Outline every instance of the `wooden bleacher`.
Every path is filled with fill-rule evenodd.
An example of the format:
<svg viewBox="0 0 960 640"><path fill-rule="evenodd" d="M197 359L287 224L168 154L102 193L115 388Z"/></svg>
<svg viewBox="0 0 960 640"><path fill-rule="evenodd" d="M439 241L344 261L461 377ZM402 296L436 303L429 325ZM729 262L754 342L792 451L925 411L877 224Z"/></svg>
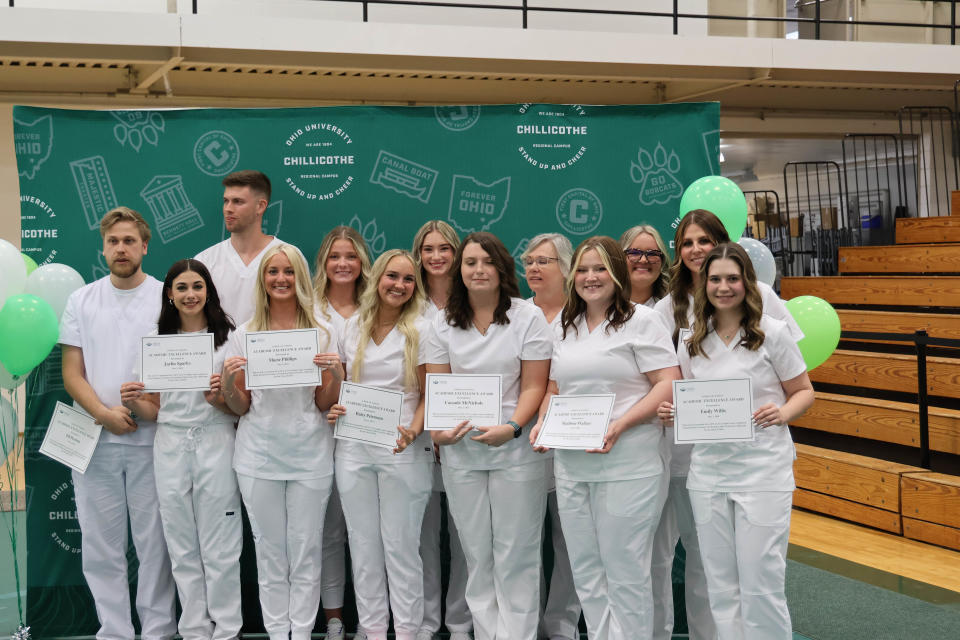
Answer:
<svg viewBox="0 0 960 640"><path fill-rule="evenodd" d="M919 329L936 338L960 339L960 215L932 218L896 220L896 246L840 247L838 261L839 276L782 278L781 297L788 299L802 295L815 295L837 306L843 331L912 335ZM797 444L795 506L855 522L933 544L960 549L960 477L871 457ZM903 400L917 397L917 357L903 349L889 346L881 340L857 340L862 349L848 339L824 364L809 373L817 391L814 406L791 426L909 448L920 448L919 404ZM950 358L951 350L942 348L927 360L929 450L960 456L960 352ZM889 391L893 399L876 399Z"/></svg>

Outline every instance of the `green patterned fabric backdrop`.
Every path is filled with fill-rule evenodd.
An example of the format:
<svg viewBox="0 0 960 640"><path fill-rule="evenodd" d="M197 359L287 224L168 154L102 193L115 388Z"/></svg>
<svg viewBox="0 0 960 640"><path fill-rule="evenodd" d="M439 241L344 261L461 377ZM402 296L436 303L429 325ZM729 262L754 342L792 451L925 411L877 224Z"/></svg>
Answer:
<svg viewBox="0 0 960 640"><path fill-rule="evenodd" d="M39 264L55 262L74 266L88 282L106 275L97 222L114 205L127 205L143 213L154 231L143 269L161 280L172 261L191 256L226 237L221 215L222 176L237 169L259 169L272 178L273 196L264 218L264 230L300 247L312 262L324 234L336 224L347 224L360 230L375 256L393 247L409 248L416 229L428 219L447 219L461 234L482 230L494 232L517 257L531 236L544 232L564 232L574 244L594 233L617 237L627 227L644 221L654 225L669 243L684 187L704 175L719 174L719 103L605 107L543 104L424 107L346 107L242 110L84 111L15 107L14 135L21 193L22 250ZM69 471L36 453L57 399L68 401L61 380L58 348L28 380L26 475L28 515L28 621L36 637L94 634L98 625L80 568L80 538ZM245 631L260 630L254 583L244 587ZM135 556L131 549L131 581L135 580ZM245 553L245 580L253 579Z"/></svg>

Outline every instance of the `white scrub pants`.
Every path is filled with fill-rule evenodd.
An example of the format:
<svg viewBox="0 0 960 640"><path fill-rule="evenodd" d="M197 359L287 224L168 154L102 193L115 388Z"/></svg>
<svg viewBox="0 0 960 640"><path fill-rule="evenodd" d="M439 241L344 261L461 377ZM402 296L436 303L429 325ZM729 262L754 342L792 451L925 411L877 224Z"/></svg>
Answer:
<svg viewBox="0 0 960 640"><path fill-rule="evenodd" d="M423 565L424 581L424 614L421 630L436 634L440 630L442 613L441 548L440 544L443 494L443 486L439 465L435 465L434 478L434 488L427 505L421 530L420 553ZM445 600L446 612L443 622L449 632L470 632L473 628L472 616L466 602L465 593L467 574L466 562L453 518L448 509L447 519L449 539L450 563L448 586Z"/></svg>
<svg viewBox="0 0 960 640"><path fill-rule="evenodd" d="M538 626L542 531L547 498L546 461L532 463L504 469L484 470L457 469L444 464L442 471L450 508L455 521L468 567L466 597L473 619L475 640L535 640Z"/></svg>
<svg viewBox="0 0 960 640"><path fill-rule="evenodd" d="M396 640L414 640L423 620L423 572L418 548L423 514L431 492L431 462L392 464L367 463L337 458L336 463L336 483L342 500L352 555L352 567L359 623L369 640L386 640L392 610Z"/></svg>
<svg viewBox="0 0 960 640"><path fill-rule="evenodd" d="M232 462L236 432L232 424L220 424L203 427L184 428L160 424L154 442L154 463L161 518L182 609L178 631L184 640L228 640L238 637L242 624L239 558L242 546L241 499Z"/></svg>
<svg viewBox="0 0 960 640"><path fill-rule="evenodd" d="M269 480L238 474L238 483L248 514L255 544L261 609L265 629L272 640L300 640L310 640L320 602L321 542L323 520L333 481L333 476L306 480Z"/></svg>
<svg viewBox="0 0 960 640"><path fill-rule="evenodd" d="M324 518L322 541L322 552L323 556L320 583L322 606L326 609L338 609L343 607L346 581L346 559L347 529L339 494L334 483L328 502Z"/></svg>
<svg viewBox="0 0 960 640"><path fill-rule="evenodd" d="M574 584L570 561L559 516L556 492L551 490L548 494L548 516L551 522L553 554L553 569L548 590L541 582L541 590L547 594L546 603L544 608L540 625L540 635L547 638L562 637L566 639L572 639L577 636L581 609Z"/></svg>
<svg viewBox="0 0 960 640"><path fill-rule="evenodd" d="M793 637L784 589L786 561L792 500L792 491L713 492L690 490L692 508L696 523L709 592L710 605L720 640L789 640Z"/></svg>
<svg viewBox="0 0 960 640"><path fill-rule="evenodd" d="M589 640L649 640L652 636L652 598L650 572L653 538L665 498L667 483L661 474L647 478L601 482L575 482L558 478L556 482L559 513L567 543L574 578L587 626Z"/></svg>
<svg viewBox="0 0 960 640"><path fill-rule="evenodd" d="M689 495L686 486L687 476L671 477L667 498L654 539L652 566L652 576L654 607L653 640L670 640L674 627L674 614L672 572L677 541L682 540L686 558L684 576L686 616L690 640L715 640L716 630L710 610L707 586Z"/></svg>
<svg viewBox="0 0 960 640"><path fill-rule="evenodd" d="M127 554L128 542L128 522L139 562L136 607L141 624L143 640L169 639L176 633L175 606L175 588L161 522L153 464L153 447L99 442L85 474L72 473L78 519L82 535L81 549L83 573L92 594L101 626L96 635L97 640L132 640L134 636L129 595Z"/></svg>

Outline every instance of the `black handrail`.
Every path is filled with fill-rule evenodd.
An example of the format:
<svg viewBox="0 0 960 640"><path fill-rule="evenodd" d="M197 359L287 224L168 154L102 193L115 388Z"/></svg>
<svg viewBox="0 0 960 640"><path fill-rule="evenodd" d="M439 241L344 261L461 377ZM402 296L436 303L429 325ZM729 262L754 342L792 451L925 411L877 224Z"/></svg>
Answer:
<svg viewBox="0 0 960 640"><path fill-rule="evenodd" d="M929 470L931 466L931 455L929 429L929 396L927 388L927 347L936 346L960 348L960 339L941 338L931 337L926 330L917 330L912 334L847 331L841 331L841 339L850 340L873 341L905 342L914 344L917 361L917 396L921 461L920 466Z"/></svg>
<svg viewBox="0 0 960 640"><path fill-rule="evenodd" d="M574 13L579 14L670 18L672 23L672 34L679 35L679 20L684 19L701 19L782 23L813 24L815 39L820 40L822 25L869 26L950 29L950 44L956 44L956 31L957 27L956 6L958 0L945 0L951 3L950 24L946 24L869 20L850 20L834 18L822 18L820 3L827 0L815 0L815 15L811 18L796 16L787 17L759 16L740 16L704 13L688 13L679 11L679 0L673 0L672 11L646 11L611 9L600 9L584 7L529 7L527 0L522 0L520 5L498 5L479 2L473 3L457 3L441 0L313 0L321 2L345 2L362 3L363 21L367 23L369 5L404 5L425 7L517 11L521 13L522 28L527 29L529 13ZM193 0L193 13L197 13L199 0ZM10 6L14 6L14 0L10 0Z"/></svg>

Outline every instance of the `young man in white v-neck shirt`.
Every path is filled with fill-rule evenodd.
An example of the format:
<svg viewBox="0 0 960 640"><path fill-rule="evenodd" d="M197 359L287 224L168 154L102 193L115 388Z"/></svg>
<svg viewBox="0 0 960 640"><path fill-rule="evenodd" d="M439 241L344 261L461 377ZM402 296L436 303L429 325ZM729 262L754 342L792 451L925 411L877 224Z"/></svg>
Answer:
<svg viewBox="0 0 960 640"><path fill-rule="evenodd" d="M111 274L79 289L69 297L60 325L64 385L77 407L92 415L104 428L85 474L73 473L77 513L82 535L82 563L84 575L94 599L100 625L97 640L133 640L126 551L128 520L139 562L136 604L143 640L167 640L177 632L174 604L174 584L160 517L153 462L154 423L136 417L121 404L120 387L133 373L142 336L155 330L162 302L162 283L142 271L142 263L150 238L150 228L139 213L122 206L109 211L100 222L104 257Z"/></svg>
<svg viewBox="0 0 960 640"><path fill-rule="evenodd" d="M225 225L231 236L201 252L194 257L203 263L209 270L219 294L222 308L229 314L238 327L253 316L253 291L260 262L266 251L276 245L286 244L276 237L265 234L262 228L262 219L271 198L271 184L269 178L261 172L253 170L242 170L230 174L223 178L223 213Z"/></svg>

